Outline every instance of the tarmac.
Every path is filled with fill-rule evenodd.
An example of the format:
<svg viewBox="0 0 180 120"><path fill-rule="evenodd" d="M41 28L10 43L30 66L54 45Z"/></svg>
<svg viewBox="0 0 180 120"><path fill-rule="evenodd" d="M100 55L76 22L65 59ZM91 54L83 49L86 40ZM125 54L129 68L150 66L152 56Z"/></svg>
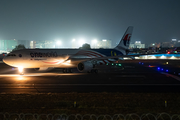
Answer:
<svg viewBox="0 0 180 120"><path fill-rule="evenodd" d="M164 71L157 71L157 65L152 67L147 66L149 63L140 64L136 61L131 62L131 61L127 62L127 61L123 62L122 60L121 64L122 64L121 68L115 65L104 65L99 67L100 69L98 74L93 73L79 73L76 69L72 70L76 73L62 73L62 69L55 69L51 71L43 72L38 72L31 69L27 69L24 75L19 75L17 69L9 66L2 63L0 65L1 66L0 71L0 94L13 94L46 93L59 93L76 92L80 93L103 92L110 92L117 93L115 92L126 93L130 93L134 92L139 93L164 93L169 92L176 93L180 92L180 76Z"/></svg>

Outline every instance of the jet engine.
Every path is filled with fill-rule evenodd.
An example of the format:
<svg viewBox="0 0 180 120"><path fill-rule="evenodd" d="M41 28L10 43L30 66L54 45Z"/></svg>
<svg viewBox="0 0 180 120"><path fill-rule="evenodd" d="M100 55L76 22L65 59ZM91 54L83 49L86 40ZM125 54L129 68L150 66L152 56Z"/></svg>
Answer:
<svg viewBox="0 0 180 120"><path fill-rule="evenodd" d="M92 65L91 61L84 61L86 62L82 62L78 64L77 69L81 72L88 72L92 70L93 68L93 63Z"/></svg>

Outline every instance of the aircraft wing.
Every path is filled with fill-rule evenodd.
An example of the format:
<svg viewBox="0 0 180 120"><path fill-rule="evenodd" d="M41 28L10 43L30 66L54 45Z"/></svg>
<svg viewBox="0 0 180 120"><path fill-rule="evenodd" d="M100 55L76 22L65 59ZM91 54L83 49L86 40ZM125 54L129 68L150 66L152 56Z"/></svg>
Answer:
<svg viewBox="0 0 180 120"><path fill-rule="evenodd" d="M136 58L134 57L138 57L146 55L152 55L163 54L161 53L155 53L151 54L140 54L130 55L126 55L114 56L102 57L88 58L71 58L71 57L66 60L69 61L67 60L78 61L82 61L95 60L101 60L114 59L119 59L128 58L133 60L134 59Z"/></svg>

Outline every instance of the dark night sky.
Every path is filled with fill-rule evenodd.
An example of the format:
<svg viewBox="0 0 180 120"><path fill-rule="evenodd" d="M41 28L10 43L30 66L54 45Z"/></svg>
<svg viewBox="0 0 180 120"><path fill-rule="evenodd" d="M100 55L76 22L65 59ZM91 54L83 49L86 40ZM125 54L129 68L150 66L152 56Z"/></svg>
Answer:
<svg viewBox="0 0 180 120"><path fill-rule="evenodd" d="M67 40L67 42L74 38L78 39L82 37L89 41L92 39L96 38L100 40L103 39L108 39L112 40L114 44L121 38L125 31L128 26L134 26L134 30L132 38L132 42L140 40L144 43L148 44L154 42L170 41L173 38L180 40L180 0L0 0L0 39L10 39L33 40L52 40L56 39Z"/></svg>

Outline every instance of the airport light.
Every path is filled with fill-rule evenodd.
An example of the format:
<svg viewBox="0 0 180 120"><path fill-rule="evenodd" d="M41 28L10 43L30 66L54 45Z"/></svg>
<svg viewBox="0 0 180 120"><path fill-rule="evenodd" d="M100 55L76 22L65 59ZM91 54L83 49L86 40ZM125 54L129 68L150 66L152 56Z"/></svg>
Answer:
<svg viewBox="0 0 180 120"><path fill-rule="evenodd" d="M170 59L176 59L173 55Z"/></svg>
<svg viewBox="0 0 180 120"><path fill-rule="evenodd" d="M153 54L150 59L156 59L156 58Z"/></svg>
<svg viewBox="0 0 180 120"><path fill-rule="evenodd" d="M160 58L162 59L166 58L163 54Z"/></svg>
<svg viewBox="0 0 180 120"><path fill-rule="evenodd" d="M96 44L97 42L97 40L95 38L92 42L94 43L92 44Z"/></svg>
<svg viewBox="0 0 180 120"><path fill-rule="evenodd" d="M57 45L61 45L62 44L60 40L59 39L56 43Z"/></svg>
<svg viewBox="0 0 180 120"><path fill-rule="evenodd" d="M75 42L76 40L77 39L73 39L72 42Z"/></svg>
<svg viewBox="0 0 180 120"><path fill-rule="evenodd" d="M104 42L108 41L104 39L105 40L101 40Z"/></svg>
<svg viewBox="0 0 180 120"><path fill-rule="evenodd" d="M80 47L81 46L85 43L85 40L81 38L78 43L79 43Z"/></svg>
<svg viewBox="0 0 180 120"><path fill-rule="evenodd" d="M97 40L98 39L95 39L91 41L93 47L96 48Z"/></svg>

